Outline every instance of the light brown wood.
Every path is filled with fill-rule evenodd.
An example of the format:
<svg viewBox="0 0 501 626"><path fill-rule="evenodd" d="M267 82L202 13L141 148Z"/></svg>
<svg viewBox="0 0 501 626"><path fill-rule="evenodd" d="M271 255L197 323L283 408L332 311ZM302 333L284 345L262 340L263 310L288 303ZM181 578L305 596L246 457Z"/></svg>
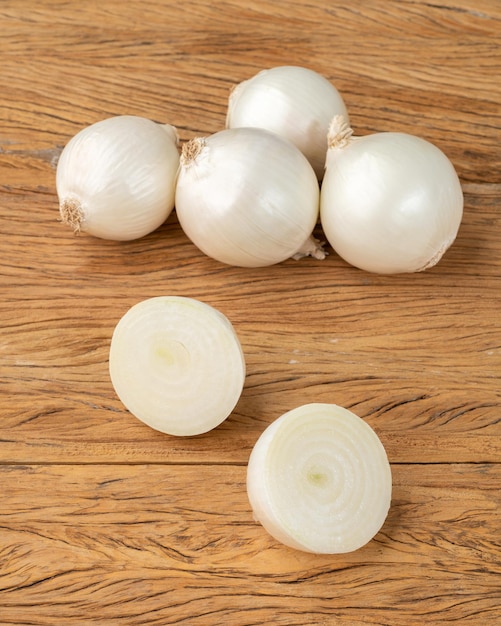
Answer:
<svg viewBox="0 0 501 626"><path fill-rule="evenodd" d="M2 485L10 492L9 515L2 523L0 535L6 545L3 623L18 623L21 612L27 623L53 624L97 616L102 623L155 624L257 624L280 623L295 625L341 623L384 623L401 624L448 621L470 624L489 623L498 609L500 567L495 557L499 535L490 521L499 502L500 465L396 465L394 471L393 505L383 531L361 550L334 558L297 552L278 545L252 521L249 505L241 495L245 488L245 467L232 465L199 467L154 465L24 466L1 468ZM33 484L40 490L35 506L33 499ZM444 494L444 480L450 489Z"/></svg>
<svg viewBox="0 0 501 626"><path fill-rule="evenodd" d="M501 445L501 152L501 4L495 0L377 1L358 3L231 1L58 2L5 0L0 7L0 295L0 625L69 624L282 626L460 624L493 626L501 621L500 479ZM54 170L62 147L81 127L112 115L137 114L177 126L182 141L223 129L229 88L261 69L282 64L306 65L328 77L344 95L356 134L393 130L415 133L437 144L453 160L465 192L465 214L457 240L436 267L416 275L380 276L356 270L331 253L324 261L306 259L254 270L224 266L204 256L185 238L174 213L158 231L136 242L118 243L74 235L59 222ZM309 402L333 402L350 408L373 425L387 449L395 482L388 522L374 540L358 552L332 557L308 555L280 546L253 520L245 489L245 467L252 447L265 426L290 408ZM234 324L245 352L248 373L242 397L231 417L214 431L195 438L172 438L153 431L128 414L115 395L108 376L108 347L115 324L132 303L166 293L196 297L222 310Z"/></svg>

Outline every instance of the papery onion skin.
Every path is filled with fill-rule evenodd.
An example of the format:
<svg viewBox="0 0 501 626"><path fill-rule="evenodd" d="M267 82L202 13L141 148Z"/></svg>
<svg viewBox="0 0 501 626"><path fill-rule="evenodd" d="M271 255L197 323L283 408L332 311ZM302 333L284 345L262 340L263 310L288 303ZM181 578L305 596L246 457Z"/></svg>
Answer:
<svg viewBox="0 0 501 626"><path fill-rule="evenodd" d="M124 115L104 119L83 129L69 140L61 154L57 166L56 183L62 221L68 224L76 233L85 232L99 238L122 241L137 239L146 235L158 228L167 218L174 208L175 187L179 163L178 137L175 128L169 125L161 125L143 117Z"/></svg>
<svg viewBox="0 0 501 626"><path fill-rule="evenodd" d="M205 254L225 264L246 267L262 267L279 263L297 254L309 239L317 222L319 213L319 186L311 165L300 151L288 141L271 132L257 128L225 129L206 138L197 138L184 145L176 190L176 213L185 234Z"/></svg>
<svg viewBox="0 0 501 626"><path fill-rule="evenodd" d="M235 87L230 94L226 122L226 128L249 127L260 127L279 134L294 143L309 160L319 180L323 178L327 143L326 136L332 116L340 114L348 120L348 113L343 98L333 84L320 74L308 68L297 66L279 66L263 70Z"/></svg>
<svg viewBox="0 0 501 626"><path fill-rule="evenodd" d="M212 306L192 298L176 296L157 296L137 303L126 312L115 327L110 345L109 370L114 389L124 406L138 419L153 429L173 436L192 436L201 434L218 426L229 416L239 400L245 380L245 358L237 335L229 319Z"/></svg>
<svg viewBox="0 0 501 626"><path fill-rule="evenodd" d="M371 540L383 526L390 508L392 487L391 468L384 448L378 436L366 422L348 410L333 404L313 403L289 411L270 424L260 436L250 455L247 473L247 492L256 521L260 522L270 535L288 547L318 554L336 554L349 552L359 549Z"/></svg>
<svg viewBox="0 0 501 626"><path fill-rule="evenodd" d="M404 133L384 132L355 138L349 137L333 142L327 153L326 170L322 186L320 217L325 236L337 254L350 264L368 272L386 274L419 272L429 268L437 263L456 238L463 215L463 195L460 180L451 162L439 148L424 139Z"/></svg>

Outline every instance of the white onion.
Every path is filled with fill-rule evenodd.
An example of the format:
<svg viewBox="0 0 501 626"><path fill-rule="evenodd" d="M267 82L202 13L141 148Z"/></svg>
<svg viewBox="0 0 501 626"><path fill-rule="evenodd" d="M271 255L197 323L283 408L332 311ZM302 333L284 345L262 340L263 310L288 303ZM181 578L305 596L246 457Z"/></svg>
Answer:
<svg viewBox="0 0 501 626"><path fill-rule="evenodd" d="M327 143L326 137L330 122L334 115L340 114L349 119L344 101L338 91L325 77L314 71L303 67L293 66L279 66L261 71L251 78L237 85L230 94L226 122L227 128L248 127L261 127L276 133L288 139L298 147L309 160L319 179L323 178Z"/></svg>
<svg viewBox="0 0 501 626"><path fill-rule="evenodd" d="M247 473L247 487L249 499L256 520L278 541L290 547L307 552L329 554L350 552L368 543L382 527L390 508L392 485L391 470L384 447L373 429L363 420L348 410L336 405L315 403L301 406L286 413L269 425L261 435L251 452Z"/></svg>
<svg viewBox="0 0 501 626"><path fill-rule="evenodd" d="M56 185L59 198L61 219L76 232L81 231L100 238L115 240L130 240L139 238L153 231L164 222L174 207L175 186L179 162L176 129L169 125L161 125L141 117L124 115L105 119L83 129L70 140L62 152L57 165Z"/></svg>
<svg viewBox="0 0 501 626"><path fill-rule="evenodd" d="M313 170L304 155L290 142L266 130L255 128L225 129L206 138L195 138L183 146L175 200L177 216L184 231L193 243L208 256L226 264L247 267L268 266L303 253L320 258L324 257L323 250L310 238L319 215L319 185Z"/></svg>
<svg viewBox="0 0 501 626"><path fill-rule="evenodd" d="M139 302L126 312L115 328L110 346L109 365L111 380L118 397L133 415L152 428L171 435L186 436L201 434L216 427L230 415L242 392L245 376L245 361L239 340L229 320L219 311L207 304L187 297L161 296Z"/></svg>
<svg viewBox="0 0 501 626"><path fill-rule="evenodd" d="M409 134L393 132L378 133L354 138L343 118L335 117L330 128L326 170L321 191L321 222L326 238L336 252L349 263L368 272L385 273L417 272L431 267L436 264L455 239L461 222L463 210L463 196L460 182L452 163L441 150L426 140Z"/></svg>

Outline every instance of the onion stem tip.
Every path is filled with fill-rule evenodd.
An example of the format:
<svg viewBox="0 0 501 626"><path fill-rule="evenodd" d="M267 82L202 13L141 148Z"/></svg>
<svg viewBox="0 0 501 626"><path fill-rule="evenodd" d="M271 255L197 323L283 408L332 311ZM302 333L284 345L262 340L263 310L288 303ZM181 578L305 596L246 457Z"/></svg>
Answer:
<svg viewBox="0 0 501 626"><path fill-rule="evenodd" d="M180 159L181 165L185 167L190 165L197 157L203 149L205 147L206 143L204 138L194 138L183 145Z"/></svg>
<svg viewBox="0 0 501 626"><path fill-rule="evenodd" d="M80 234L81 226L83 219L83 214L80 201L75 198L64 198L60 204L60 209L61 221L71 227L75 234Z"/></svg>
<svg viewBox="0 0 501 626"><path fill-rule="evenodd" d="M328 148L342 148L348 145L353 134L353 130L349 125L346 119L343 115L335 115L331 121L328 133Z"/></svg>

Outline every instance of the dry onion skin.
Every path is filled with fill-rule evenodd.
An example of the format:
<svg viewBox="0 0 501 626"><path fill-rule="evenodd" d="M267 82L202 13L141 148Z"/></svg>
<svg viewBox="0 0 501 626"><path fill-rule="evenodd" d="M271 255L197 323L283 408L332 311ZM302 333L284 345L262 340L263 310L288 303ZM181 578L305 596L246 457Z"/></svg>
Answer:
<svg viewBox="0 0 501 626"><path fill-rule="evenodd" d="M171 435L188 436L201 434L218 426L231 414L242 392L245 376L245 361L240 342L231 323L220 311L205 303L191 298L175 296L158 296L138 303L128 310L115 327L110 347L109 368L112 384L122 403L134 416L152 428Z"/></svg>
<svg viewBox="0 0 501 626"><path fill-rule="evenodd" d="M226 124L227 128L248 127L260 127L276 133L290 140L309 160L319 180L323 178L327 143L327 132L332 118L338 113L348 120L348 113L342 97L332 83L320 74L308 68L296 66L279 66L260 71L255 75L237 85L231 92L229 97Z"/></svg>
<svg viewBox="0 0 501 626"><path fill-rule="evenodd" d="M383 526L390 507L392 486L391 470L385 450L375 431L362 419L347 409L333 404L312 403L301 406L286 413L269 425L261 435L251 452L247 473L247 491L255 519L278 541L294 549L319 554L331 554L351 552L367 544Z"/></svg>
<svg viewBox="0 0 501 626"><path fill-rule="evenodd" d="M341 116L336 116L331 123L325 175L322 186L320 216L324 234L336 253L350 264L366 271L384 274L419 272L433 267L440 259L456 238L463 214L463 194L458 176L451 162L439 148L424 139L404 133L384 132L353 138L352 130Z"/></svg>
<svg viewBox="0 0 501 626"><path fill-rule="evenodd" d="M159 124L142 117L125 115L108 118L84 128L71 139L64 148L58 161L56 176L56 183L61 221L66 224L76 233L84 232L103 239L126 241L140 238L155 230L166 220L174 208L175 187L179 163L178 139L176 129L170 125Z"/></svg>
<svg viewBox="0 0 501 626"><path fill-rule="evenodd" d="M175 200L177 217L186 235L206 255L225 264L244 267L260 267L272 265L292 257L311 256L322 260L326 254L311 234L319 218L319 185L313 170L306 158L293 144L275 134L260 128L225 129L206 138L195 138L183 145Z"/></svg>

